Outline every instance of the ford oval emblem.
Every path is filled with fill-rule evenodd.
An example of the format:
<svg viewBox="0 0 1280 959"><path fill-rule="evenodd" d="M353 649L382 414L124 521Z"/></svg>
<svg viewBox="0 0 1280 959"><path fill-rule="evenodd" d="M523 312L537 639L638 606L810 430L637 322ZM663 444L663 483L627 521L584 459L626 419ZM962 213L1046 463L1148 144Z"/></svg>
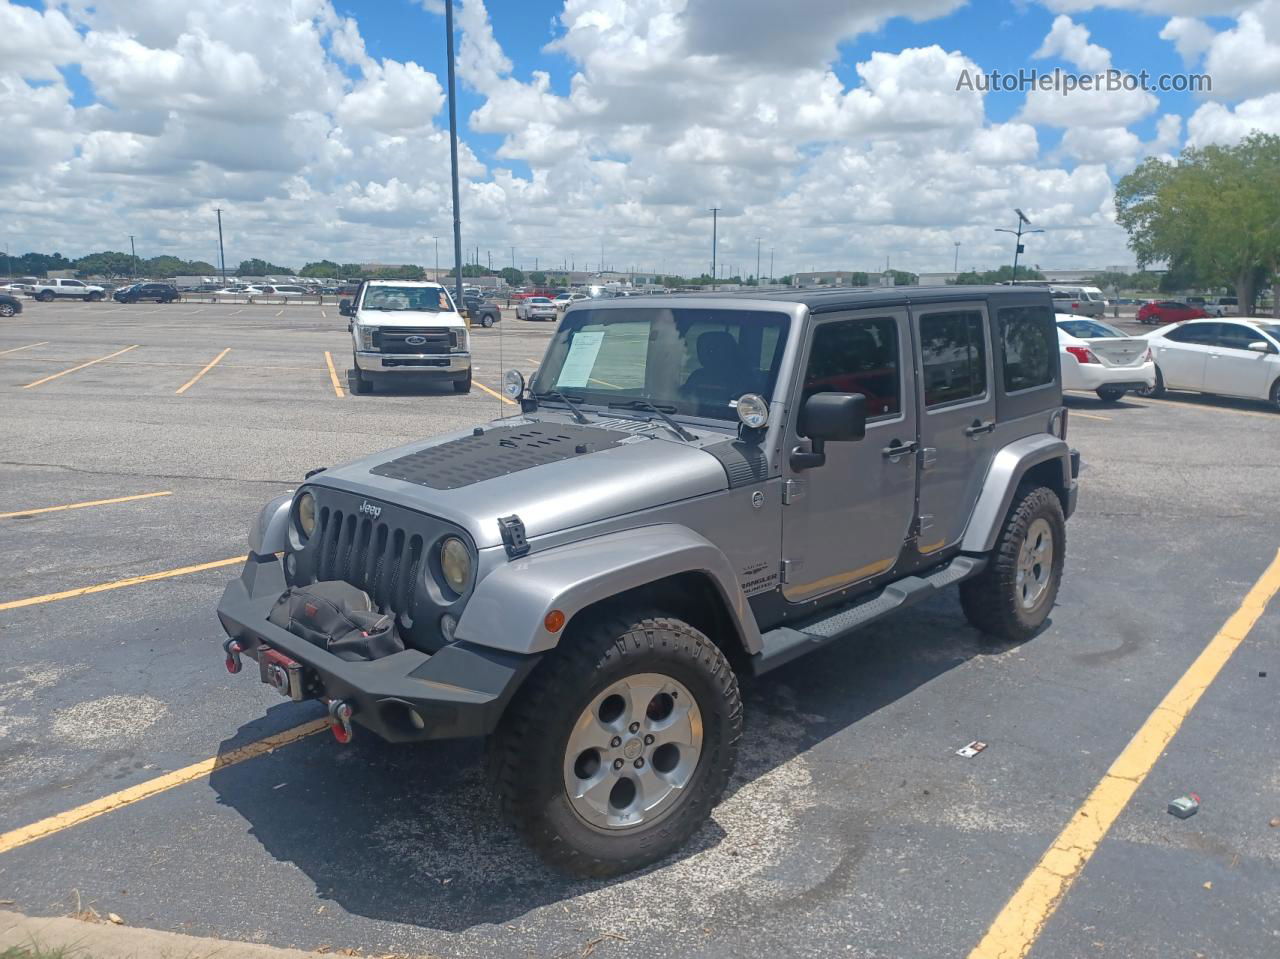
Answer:
<svg viewBox="0 0 1280 959"><path fill-rule="evenodd" d="M412 335L405 338L405 343L408 345L418 346L423 345L427 342L426 338L420 335Z"/></svg>

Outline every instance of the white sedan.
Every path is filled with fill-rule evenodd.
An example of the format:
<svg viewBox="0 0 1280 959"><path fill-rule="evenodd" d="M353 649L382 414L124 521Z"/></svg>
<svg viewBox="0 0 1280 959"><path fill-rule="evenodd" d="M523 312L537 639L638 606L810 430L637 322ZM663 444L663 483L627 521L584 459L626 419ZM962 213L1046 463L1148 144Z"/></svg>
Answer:
<svg viewBox="0 0 1280 959"><path fill-rule="evenodd" d="M1057 321L1061 358L1063 390L1095 391L1102 401L1115 402L1130 391L1148 390L1155 385L1157 376L1152 354L1146 339L1131 336L1099 320L1068 314L1057 314Z"/></svg>
<svg viewBox="0 0 1280 959"><path fill-rule="evenodd" d="M553 301L557 308L562 311L579 302L590 299L589 295L575 292L557 294Z"/></svg>
<svg viewBox="0 0 1280 959"><path fill-rule="evenodd" d="M1227 319L1209 319L1186 321L1161 327L1146 336L1154 354L1156 365L1156 381L1149 395L1159 397L1168 389L1196 391L1226 396L1265 400L1280 411L1280 319L1233 316Z"/></svg>
<svg viewBox="0 0 1280 959"><path fill-rule="evenodd" d="M519 300L516 309L516 315L518 319L531 320L549 319L555 321L558 316L558 311L554 302L549 297L529 297Z"/></svg>

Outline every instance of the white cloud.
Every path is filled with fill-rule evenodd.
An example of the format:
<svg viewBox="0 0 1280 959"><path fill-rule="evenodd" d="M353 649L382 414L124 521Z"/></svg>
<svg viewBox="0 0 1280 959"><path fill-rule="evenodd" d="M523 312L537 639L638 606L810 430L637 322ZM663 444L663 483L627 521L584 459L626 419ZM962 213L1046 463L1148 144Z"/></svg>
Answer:
<svg viewBox="0 0 1280 959"><path fill-rule="evenodd" d="M1216 34L1212 27L1196 17L1172 17L1159 34L1160 38L1173 42L1184 63L1191 64L1198 62L1200 58L1210 47Z"/></svg>
<svg viewBox="0 0 1280 959"><path fill-rule="evenodd" d="M80 38L70 21L58 10L38 11L28 7L6 3L0 6L0 69L33 79L49 80L60 78L56 66L75 60L80 52Z"/></svg>
<svg viewBox="0 0 1280 959"><path fill-rule="evenodd" d="M1214 143L1232 144L1240 141L1255 131L1280 135L1280 91L1260 97L1246 100L1232 108L1219 103L1207 103L1198 108L1187 123L1188 133L1188 146L1203 146Z"/></svg>
<svg viewBox="0 0 1280 959"><path fill-rule="evenodd" d="M1111 66L1111 58L1109 51L1089 41L1090 33L1084 26L1077 24L1066 15L1059 15L1054 21L1050 31L1033 57L1041 59L1059 57L1088 72L1103 72Z"/></svg>

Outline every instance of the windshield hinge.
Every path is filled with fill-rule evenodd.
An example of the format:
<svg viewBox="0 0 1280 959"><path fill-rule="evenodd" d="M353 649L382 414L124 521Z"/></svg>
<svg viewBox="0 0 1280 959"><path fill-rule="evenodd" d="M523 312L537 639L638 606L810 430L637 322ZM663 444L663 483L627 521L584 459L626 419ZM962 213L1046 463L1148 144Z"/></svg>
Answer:
<svg viewBox="0 0 1280 959"><path fill-rule="evenodd" d="M784 505L789 505L801 498L805 495L805 485L803 481L792 479L787 479L784 484L782 497Z"/></svg>
<svg viewBox="0 0 1280 959"><path fill-rule="evenodd" d="M513 559L526 555L530 550L524 525L518 515L514 514L510 516L497 518L503 543L508 556Z"/></svg>

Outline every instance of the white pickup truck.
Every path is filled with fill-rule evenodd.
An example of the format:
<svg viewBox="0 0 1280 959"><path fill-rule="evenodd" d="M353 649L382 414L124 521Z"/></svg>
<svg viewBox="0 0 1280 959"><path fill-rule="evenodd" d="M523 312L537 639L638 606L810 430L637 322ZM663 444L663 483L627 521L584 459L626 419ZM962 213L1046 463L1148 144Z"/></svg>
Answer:
<svg viewBox="0 0 1280 959"><path fill-rule="evenodd" d="M73 279L56 278L39 280L32 286L29 295L37 300L47 302L59 298L73 298L96 302L104 299L105 291L102 286L88 285L79 280Z"/></svg>
<svg viewBox="0 0 1280 959"><path fill-rule="evenodd" d="M413 378L431 381L451 381L454 393L470 393L472 383L469 330L447 290L438 283L402 280L367 280L361 283L353 299L340 300L339 313L350 318L349 328L353 342L353 361L348 377L350 392L360 394L372 393L375 383L389 384Z"/></svg>

